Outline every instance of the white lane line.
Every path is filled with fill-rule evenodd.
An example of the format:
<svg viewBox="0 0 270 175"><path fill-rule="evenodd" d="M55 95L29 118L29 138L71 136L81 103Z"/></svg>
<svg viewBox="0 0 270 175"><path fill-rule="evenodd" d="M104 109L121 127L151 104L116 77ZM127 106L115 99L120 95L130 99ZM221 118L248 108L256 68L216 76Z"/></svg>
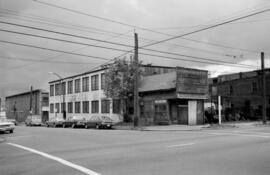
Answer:
<svg viewBox="0 0 270 175"><path fill-rule="evenodd" d="M182 144L174 145L167 146L167 148L180 147L192 145L196 144L194 143L186 143Z"/></svg>
<svg viewBox="0 0 270 175"><path fill-rule="evenodd" d="M64 165L68 166L84 173L88 175L100 175L100 174L84 167L77 165L71 162L65 160L48 154L43 152L41 152L37 150L20 145L12 143L6 143L8 144L18 148L20 148L31 152L42 156L47 158L50 159L54 160Z"/></svg>

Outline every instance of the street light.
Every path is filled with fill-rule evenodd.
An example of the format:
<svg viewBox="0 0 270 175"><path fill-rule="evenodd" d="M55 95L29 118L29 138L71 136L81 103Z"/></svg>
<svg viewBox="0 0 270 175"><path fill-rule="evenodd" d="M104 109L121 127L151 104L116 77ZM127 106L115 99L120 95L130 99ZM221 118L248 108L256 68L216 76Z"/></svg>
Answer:
<svg viewBox="0 0 270 175"><path fill-rule="evenodd" d="M61 92L60 97L60 102L61 100L61 93L63 95L63 99L62 102L63 106L62 105L60 105L61 107L63 115L63 119L66 119L66 111L65 98L65 94L62 82L63 80L63 78L58 74L54 72L49 72L47 73L52 74L58 77L60 81ZM64 108L63 110L62 108L62 106Z"/></svg>

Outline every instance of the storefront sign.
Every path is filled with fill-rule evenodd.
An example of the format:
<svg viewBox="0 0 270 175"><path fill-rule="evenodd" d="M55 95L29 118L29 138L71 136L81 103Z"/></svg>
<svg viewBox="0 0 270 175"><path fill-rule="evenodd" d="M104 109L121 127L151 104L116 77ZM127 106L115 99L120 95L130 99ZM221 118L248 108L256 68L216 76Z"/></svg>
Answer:
<svg viewBox="0 0 270 175"><path fill-rule="evenodd" d="M167 100L155 100L155 102L154 100L155 104L163 104L167 102Z"/></svg>
<svg viewBox="0 0 270 175"><path fill-rule="evenodd" d="M177 89L177 93L192 94L206 94L208 91L208 85L207 80L208 76L208 72L203 70L190 69L186 68L177 68L177 80L176 85Z"/></svg>

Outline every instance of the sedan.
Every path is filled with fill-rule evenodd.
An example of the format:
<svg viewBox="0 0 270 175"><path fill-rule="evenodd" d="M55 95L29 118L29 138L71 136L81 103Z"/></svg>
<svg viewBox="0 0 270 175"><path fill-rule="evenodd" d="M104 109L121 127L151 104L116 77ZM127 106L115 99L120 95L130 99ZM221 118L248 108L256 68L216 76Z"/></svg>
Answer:
<svg viewBox="0 0 270 175"><path fill-rule="evenodd" d="M15 128L15 127L14 123L10 122L8 122L6 118L0 118L0 132L6 133L5 132L13 133L13 132Z"/></svg>
<svg viewBox="0 0 270 175"><path fill-rule="evenodd" d="M91 127L94 128L98 129L103 128L111 129L114 124L113 120L110 118L106 116L93 116L88 120L84 121L84 125L86 129Z"/></svg>
<svg viewBox="0 0 270 175"><path fill-rule="evenodd" d="M63 122L63 128L68 127L76 128L79 127L84 127L84 124L85 118L81 116L74 116L70 117L66 120Z"/></svg>
<svg viewBox="0 0 270 175"><path fill-rule="evenodd" d="M63 124L64 120L61 118L53 118L48 121L46 121L45 125L48 127L59 127L63 126Z"/></svg>

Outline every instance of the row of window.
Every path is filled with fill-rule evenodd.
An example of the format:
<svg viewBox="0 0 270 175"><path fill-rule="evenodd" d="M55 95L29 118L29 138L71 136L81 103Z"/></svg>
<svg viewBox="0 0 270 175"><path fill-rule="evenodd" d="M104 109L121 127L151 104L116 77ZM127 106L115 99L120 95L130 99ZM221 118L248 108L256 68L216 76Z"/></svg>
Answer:
<svg viewBox="0 0 270 175"><path fill-rule="evenodd" d="M74 89L74 93L84 92L88 92L89 90L89 77L87 76L85 77L76 79L73 81L74 80L67 81L67 93L66 90L66 82L59 83L50 85L50 96L54 96L65 94L72 94ZM99 74L98 74L91 76L91 89L92 91L99 90ZM101 75L101 89L104 89L105 85L105 75L103 72ZM73 85L74 83L74 87Z"/></svg>
<svg viewBox="0 0 270 175"><path fill-rule="evenodd" d="M253 93L257 93L258 91L258 87L256 82L252 82L251 87L251 92ZM234 89L232 85L230 85L229 88L229 94L232 95L234 94Z"/></svg>
<svg viewBox="0 0 270 175"><path fill-rule="evenodd" d="M65 110L67 110L66 112L69 113L90 113L89 107L90 109L90 105L89 101L81 101L83 102L78 101L76 102L61 103L61 108L62 112ZM111 101L109 100L101 100L101 113L110 113L110 105ZM112 102L113 113L119 114L121 109L121 105L120 100L116 99L115 98ZM99 113L99 101L97 100L93 100L95 101L91 101L91 113ZM51 103L50 106L50 113L59 113L60 111L60 103L54 103L56 104ZM66 108L66 103L67 105L67 109Z"/></svg>

